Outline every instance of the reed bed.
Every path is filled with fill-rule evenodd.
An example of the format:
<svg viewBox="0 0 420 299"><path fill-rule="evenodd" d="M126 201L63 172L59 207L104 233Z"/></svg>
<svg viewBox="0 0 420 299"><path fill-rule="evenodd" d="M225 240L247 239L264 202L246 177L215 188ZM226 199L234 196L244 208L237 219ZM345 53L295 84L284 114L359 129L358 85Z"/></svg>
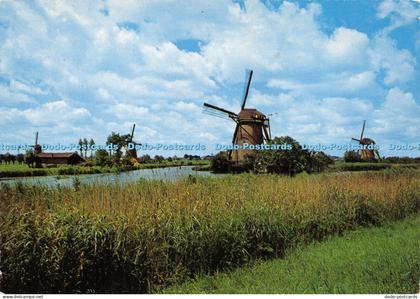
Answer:
<svg viewBox="0 0 420 299"><path fill-rule="evenodd" d="M256 258L282 257L285 250L299 244L322 240L326 236L363 226L379 225L420 211L420 174L417 170L396 172L386 172L318 175L292 178L272 175L256 175L246 174L216 178L191 177L172 182L142 180L131 185L83 185L76 188L60 188L32 187L19 185L13 188L2 186L0 193L1 230L1 291L15 293L150 293L193 276L236 267Z"/></svg>

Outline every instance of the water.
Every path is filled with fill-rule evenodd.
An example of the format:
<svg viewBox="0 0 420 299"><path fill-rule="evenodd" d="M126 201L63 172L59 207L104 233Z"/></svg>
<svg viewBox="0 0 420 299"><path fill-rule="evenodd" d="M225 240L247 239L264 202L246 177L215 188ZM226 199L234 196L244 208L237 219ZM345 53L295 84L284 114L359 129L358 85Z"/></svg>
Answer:
<svg viewBox="0 0 420 299"><path fill-rule="evenodd" d="M26 177L5 179L1 179L0 182L2 184L14 185L20 182L20 183L32 185L42 185L51 187L60 186L72 186L76 176L78 178L81 184L110 184L117 183L124 184L137 181L140 179L154 179L168 181L172 181L189 175L210 176L218 176L221 174L215 174L208 171L197 171L193 170L193 166L184 166L182 167L173 167L149 169L143 169L118 173L92 174L73 176L67 176L61 177L53 176L31 177Z"/></svg>

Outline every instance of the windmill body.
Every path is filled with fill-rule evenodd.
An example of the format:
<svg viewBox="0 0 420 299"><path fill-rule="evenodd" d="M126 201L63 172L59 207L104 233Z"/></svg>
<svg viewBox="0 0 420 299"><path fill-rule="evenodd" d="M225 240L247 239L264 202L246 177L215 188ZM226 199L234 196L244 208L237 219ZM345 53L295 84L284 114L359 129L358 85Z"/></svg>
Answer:
<svg viewBox="0 0 420 299"><path fill-rule="evenodd" d="M239 149L231 152L231 160L237 162L244 160L249 155L256 151L255 150L249 149L243 149L243 144L250 144L254 145L258 144L262 144L270 138L266 140L264 132L264 123L267 119L265 115L259 111L255 109L243 109L238 115L237 127L237 131L235 135L235 140L233 140L233 144L239 145Z"/></svg>
<svg viewBox="0 0 420 299"><path fill-rule="evenodd" d="M266 115L256 109L250 108L245 108L245 107L253 72L250 71L248 82L242 104L241 110L238 114L210 104L204 103L205 112L211 115L225 118L229 118L237 124L233 135L232 142L234 146L238 146L238 149L229 152L229 160L239 163L246 160L248 155L256 151L255 149L243 148L244 143L252 145L262 144L269 141L271 137L270 134L270 129L269 120Z"/></svg>

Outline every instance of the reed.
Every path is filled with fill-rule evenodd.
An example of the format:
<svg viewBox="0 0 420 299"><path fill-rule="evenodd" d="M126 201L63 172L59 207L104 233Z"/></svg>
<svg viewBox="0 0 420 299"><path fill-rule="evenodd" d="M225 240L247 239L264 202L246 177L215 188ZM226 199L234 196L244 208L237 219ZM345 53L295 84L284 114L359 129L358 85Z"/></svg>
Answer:
<svg viewBox="0 0 420 299"><path fill-rule="evenodd" d="M82 185L75 188L51 188L17 185L14 189L3 185L0 194L1 230L1 288L3 292L48 293L113 293L137 293L154 292L167 285L180 282L191 276L236 267L256 258L282 257L286 249L362 226L379 225L418 212L420 207L420 172L413 170L397 172L353 173L290 177L244 174L219 178L191 177L172 182L142 180L132 185Z"/></svg>

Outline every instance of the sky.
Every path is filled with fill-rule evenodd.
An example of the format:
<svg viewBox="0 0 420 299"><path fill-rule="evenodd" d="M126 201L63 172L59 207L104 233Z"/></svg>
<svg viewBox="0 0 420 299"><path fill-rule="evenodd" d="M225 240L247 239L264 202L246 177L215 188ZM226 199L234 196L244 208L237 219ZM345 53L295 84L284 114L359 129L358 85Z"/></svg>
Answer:
<svg viewBox="0 0 420 299"><path fill-rule="evenodd" d="M215 0L201 1L151 0L145 1L127 0L75 1L41 0L15 1L0 0L0 144L33 143L35 132L39 131L39 143L66 144L76 143L80 137L93 138L97 144L104 143L111 131L128 134L136 122L135 140L140 143L187 144L205 144L207 149L201 155L218 152L213 145L230 143L235 125L233 121L213 117L202 112L202 102L208 102L235 112L239 112L243 94L247 70L254 70L247 106L270 115L272 136L291 136L301 143L346 144L360 133L363 120L367 120L365 136L372 138L381 146L380 155L392 156L399 155L420 156L420 0L402 0L364 1L360 0L290 1L241 1ZM390 144L418 146L409 151L395 151L388 148ZM162 152L152 151L139 154L183 155L191 152ZM342 155L342 152L326 150L331 154Z"/></svg>

